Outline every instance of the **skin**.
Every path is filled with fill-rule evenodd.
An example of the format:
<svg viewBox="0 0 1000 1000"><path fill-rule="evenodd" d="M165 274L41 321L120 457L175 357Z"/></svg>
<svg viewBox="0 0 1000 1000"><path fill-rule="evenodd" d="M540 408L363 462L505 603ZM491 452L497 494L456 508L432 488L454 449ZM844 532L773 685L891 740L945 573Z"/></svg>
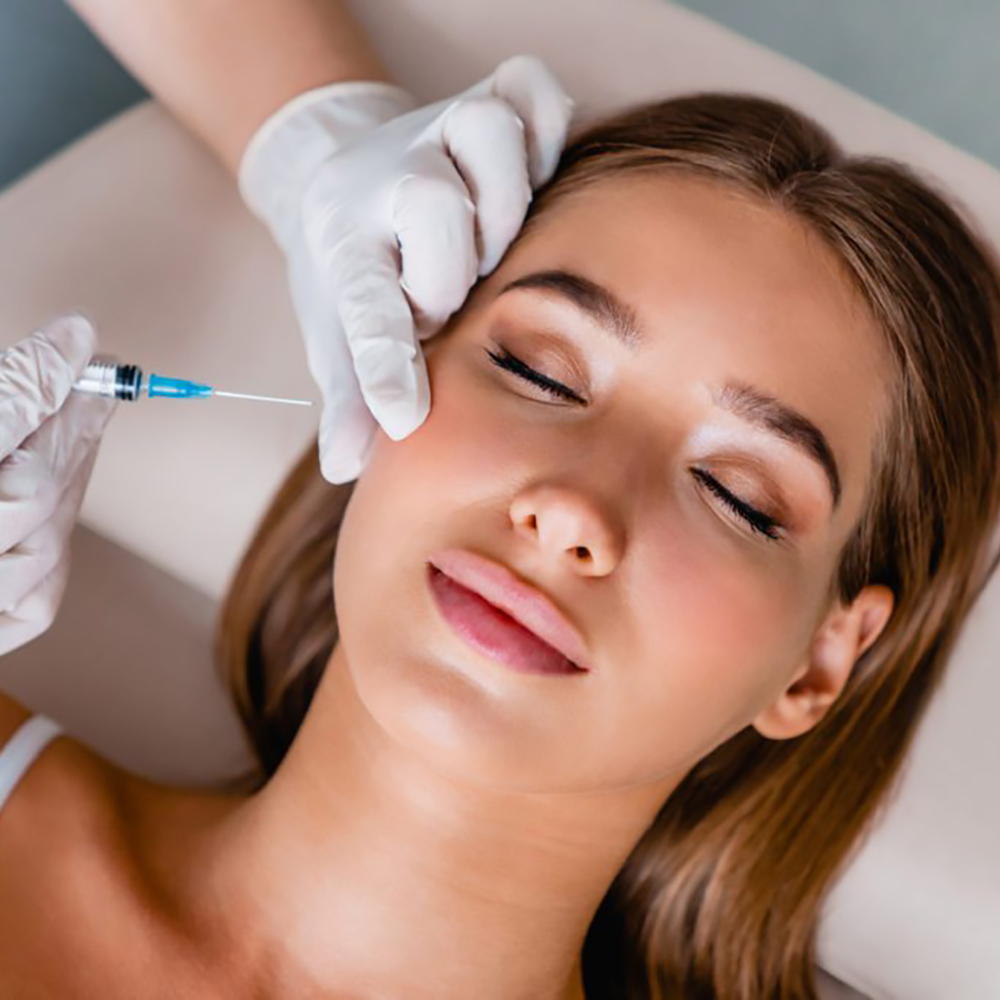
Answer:
<svg viewBox="0 0 1000 1000"><path fill-rule="evenodd" d="M299 735L274 779L254 797L181 793L108 771L93 779L108 805L94 808L102 871L119 872L107 918L134 951L171 964L173 982L217 996L379 998L581 998L578 958L587 927L611 880L671 792L696 761L749 724L774 740L799 736L820 721L892 611L891 592L872 585L846 608L826 597L837 557L863 506L877 421L885 411L889 369L878 332L827 249L786 215L701 180L634 174L603 181L557 204L511 251L442 332L425 345L434 403L425 424L401 442L380 434L345 515L333 573L341 636ZM546 592L583 632L592 670L581 678L518 674L475 652L441 620L425 583L425 560L448 547L464 547L505 564ZM754 383L807 415L827 435L840 469L844 494L836 513L820 468L802 453L713 406L708 387L729 376ZM568 303L539 291L497 292L514 277L555 266L579 272L630 302L650 344L634 356ZM692 466L707 469L748 502L773 512L779 495L789 529L779 544L757 535L691 475ZM501 346L584 396L589 405L560 402L491 363L484 350Z"/></svg>
<svg viewBox="0 0 1000 1000"><path fill-rule="evenodd" d="M231 173L236 174L246 145L257 128L286 102L313 88L336 82L366 80L391 81L387 69L345 0L142 0L68 0L69 5L142 84L203 142Z"/></svg>

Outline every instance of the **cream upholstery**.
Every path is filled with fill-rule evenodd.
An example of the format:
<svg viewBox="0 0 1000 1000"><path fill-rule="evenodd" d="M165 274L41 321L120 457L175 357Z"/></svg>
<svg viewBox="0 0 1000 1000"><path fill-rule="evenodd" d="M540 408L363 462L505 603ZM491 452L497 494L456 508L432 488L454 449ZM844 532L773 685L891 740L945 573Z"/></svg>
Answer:
<svg viewBox="0 0 1000 1000"><path fill-rule="evenodd" d="M0 686L52 715L108 756L149 776L186 783L218 783L238 773L248 762L231 709L209 666L209 631L214 606L268 497L315 428L316 411L212 400L188 404L123 404L107 433L76 536L75 572L61 617L45 637L0 662ZM318 398L305 367L276 251L237 200L231 181L200 148L158 108L147 104L111 123L0 196L0 328L19 336L56 310L77 306L99 324L102 347L155 372L191 377L250 392ZM819 936L819 964L870 997L904 1000L998 1000L1000 995L1000 794L994 764L1000 757L1000 732L991 715L1000 693L1000 579L982 601L921 731L896 799L829 897ZM515 51L543 55L578 99L582 115L651 96L698 89L745 89L789 100L830 126L849 149L897 156L927 170L960 195L991 237L1000 243L1000 176L996 171L843 89L680 8L655 0L509 0L504 5L465 4L455 0L367 0L356 7L398 79L426 100L461 90ZM830 1000L856 995L828 980L823 993Z"/></svg>

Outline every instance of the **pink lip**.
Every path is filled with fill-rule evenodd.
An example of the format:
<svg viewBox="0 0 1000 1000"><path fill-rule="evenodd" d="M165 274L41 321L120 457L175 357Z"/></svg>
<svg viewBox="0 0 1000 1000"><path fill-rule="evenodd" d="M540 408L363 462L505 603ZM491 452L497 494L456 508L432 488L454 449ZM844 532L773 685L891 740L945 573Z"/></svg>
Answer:
<svg viewBox="0 0 1000 1000"><path fill-rule="evenodd" d="M578 631L548 597L536 588L523 582L504 566L466 550L448 549L434 554L429 560L432 566L508 615L524 628L570 661L573 667L582 671L588 671L586 647Z"/></svg>

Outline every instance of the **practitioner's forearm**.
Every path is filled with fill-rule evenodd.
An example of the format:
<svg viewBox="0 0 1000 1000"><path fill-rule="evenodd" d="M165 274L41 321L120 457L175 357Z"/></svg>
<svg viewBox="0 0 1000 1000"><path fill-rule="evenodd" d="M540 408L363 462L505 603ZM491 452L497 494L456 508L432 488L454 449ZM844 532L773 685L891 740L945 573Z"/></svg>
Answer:
<svg viewBox="0 0 1000 1000"><path fill-rule="evenodd" d="M232 172L236 173L242 153L255 129L274 111L295 95L318 85L343 80L390 80L386 69L344 0L75 0L67 0L137 78L209 146Z"/></svg>

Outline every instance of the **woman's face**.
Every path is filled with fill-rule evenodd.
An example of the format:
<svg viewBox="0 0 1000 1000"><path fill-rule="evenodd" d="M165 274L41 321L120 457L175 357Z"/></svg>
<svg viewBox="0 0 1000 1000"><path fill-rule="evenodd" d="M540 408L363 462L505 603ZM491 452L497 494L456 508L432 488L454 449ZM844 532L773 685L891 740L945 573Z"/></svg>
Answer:
<svg viewBox="0 0 1000 1000"><path fill-rule="evenodd" d="M339 537L334 581L342 651L366 708L392 736L446 768L493 785L537 791L608 789L680 776L720 743L761 717L809 667L812 642L830 607L825 599L838 555L861 510L888 370L877 328L820 240L778 211L699 179L634 174L605 179L552 205L438 335L424 343L432 394L431 413L417 432L396 443L379 431L369 464L355 487ZM474 651L441 617L427 583L427 559L443 548L462 548L503 564L548 595L582 632L591 669L585 674L546 676L518 673ZM627 346L571 294L576 285L551 273L575 274L617 298L641 334L642 345ZM581 399L559 399L490 360L505 351ZM728 383L750 386L806 418L779 423L759 402L737 405ZM781 526L748 522L719 495L714 483ZM825 440L840 483L835 500L819 440Z"/></svg>

